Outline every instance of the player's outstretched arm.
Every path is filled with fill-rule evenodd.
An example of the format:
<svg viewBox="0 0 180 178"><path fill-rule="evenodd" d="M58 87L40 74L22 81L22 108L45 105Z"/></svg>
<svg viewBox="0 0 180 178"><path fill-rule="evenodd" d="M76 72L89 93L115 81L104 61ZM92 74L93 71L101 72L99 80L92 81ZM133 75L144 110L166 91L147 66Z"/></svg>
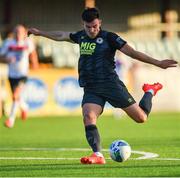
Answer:
<svg viewBox="0 0 180 178"><path fill-rule="evenodd" d="M39 68L39 64L38 57L36 50L34 50L30 53L29 58L31 62L31 67L34 69L38 69Z"/></svg>
<svg viewBox="0 0 180 178"><path fill-rule="evenodd" d="M33 34L33 35L45 37L56 41L65 41L72 42L69 36L71 32L57 31L43 31L36 28L29 28L28 31L28 35Z"/></svg>
<svg viewBox="0 0 180 178"><path fill-rule="evenodd" d="M133 58L142 62L151 64L161 68L164 69L171 67L177 67L178 62L172 59L168 59L160 60L155 59L143 53L133 49L132 47L127 44L125 44L120 50L125 54Z"/></svg>

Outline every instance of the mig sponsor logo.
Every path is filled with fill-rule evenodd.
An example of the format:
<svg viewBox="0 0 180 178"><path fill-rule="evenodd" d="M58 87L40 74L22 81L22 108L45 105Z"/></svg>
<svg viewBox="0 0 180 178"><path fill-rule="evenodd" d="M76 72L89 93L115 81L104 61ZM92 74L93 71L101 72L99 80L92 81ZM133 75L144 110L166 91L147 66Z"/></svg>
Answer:
<svg viewBox="0 0 180 178"><path fill-rule="evenodd" d="M82 55L83 54L92 55L94 52L96 48L96 43L84 42L82 42L80 46L80 54Z"/></svg>

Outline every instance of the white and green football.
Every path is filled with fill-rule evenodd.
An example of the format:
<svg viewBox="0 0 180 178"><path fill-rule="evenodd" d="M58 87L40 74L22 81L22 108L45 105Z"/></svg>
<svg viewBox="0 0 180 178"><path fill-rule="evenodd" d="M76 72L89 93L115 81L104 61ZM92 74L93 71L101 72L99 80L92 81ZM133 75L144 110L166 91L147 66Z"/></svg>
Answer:
<svg viewBox="0 0 180 178"><path fill-rule="evenodd" d="M113 141L109 148L110 156L112 159L113 160L117 162L123 162L125 161L130 157L131 153L131 148L130 146L126 141L122 140L115 140L117 141Z"/></svg>

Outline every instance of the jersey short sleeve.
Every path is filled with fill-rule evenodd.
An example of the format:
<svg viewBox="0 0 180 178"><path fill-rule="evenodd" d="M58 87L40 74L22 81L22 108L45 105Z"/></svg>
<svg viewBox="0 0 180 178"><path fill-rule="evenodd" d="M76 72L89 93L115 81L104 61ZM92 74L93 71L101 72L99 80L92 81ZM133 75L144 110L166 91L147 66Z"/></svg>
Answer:
<svg viewBox="0 0 180 178"><path fill-rule="evenodd" d="M75 43L79 43L81 35L82 35L82 31L77 31L79 32L71 33L70 34L70 39Z"/></svg>
<svg viewBox="0 0 180 178"><path fill-rule="evenodd" d="M113 49L121 49L127 42L121 38L121 37L114 33L110 32L108 32L107 37L108 41L110 45Z"/></svg>

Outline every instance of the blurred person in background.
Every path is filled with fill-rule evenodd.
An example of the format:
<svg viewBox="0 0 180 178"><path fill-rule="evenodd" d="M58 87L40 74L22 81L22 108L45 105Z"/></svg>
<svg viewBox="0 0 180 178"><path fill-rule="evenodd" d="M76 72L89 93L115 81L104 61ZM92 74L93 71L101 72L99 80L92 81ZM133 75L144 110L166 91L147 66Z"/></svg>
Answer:
<svg viewBox="0 0 180 178"><path fill-rule="evenodd" d="M164 69L171 67L176 67L177 63L176 61L170 59L158 60L151 57L141 52L134 50L128 43L115 33L102 30L101 25L101 20L99 17L99 11L95 8L87 8L82 12L83 30L76 32L52 31L49 32L40 30L35 28L30 28L28 33L58 41L66 41L79 44L80 50L80 55L78 67L79 77L79 85L84 88L84 94L82 102L82 107L83 119L87 141L92 149L92 155L83 157L80 160L82 164L105 164L105 158L101 152L100 137L96 124L98 117L102 114L106 100L114 107L121 108L137 123L142 123L146 121L152 106L152 99L158 90L162 89L162 84L158 83L152 84L143 84L144 95L138 105L129 92L124 84L119 78L115 70L115 66L114 57L116 50L120 50L123 53L132 58L142 62L151 64Z"/></svg>
<svg viewBox="0 0 180 178"><path fill-rule="evenodd" d="M13 37L9 38L6 39L2 45L2 47L0 51L0 62L3 62L8 64L8 76L12 93L12 101L13 101L9 117L6 119L5 124L6 127L11 128L13 127L15 122L18 107L19 108L20 106L21 112L21 118L26 121L27 115L28 107L27 105L21 96L25 83L27 80L28 73L29 69L29 59L31 60L32 68L37 70L38 66L38 59L34 44L33 43L27 36L27 29L22 25L18 25L14 28L13 33Z"/></svg>
<svg viewBox="0 0 180 178"><path fill-rule="evenodd" d="M1 89L0 94L0 99L1 107L0 105L1 111L1 115L0 117L3 116L5 117L6 115L6 111L5 107L6 108L5 104L6 104L7 93L6 88L6 81L8 76L7 71L8 71L8 67L5 63L1 63L1 60L0 62L0 88L1 86L0 91ZM9 27L8 26L2 36L2 39L1 44L2 42L4 40L6 40L6 42L10 39L14 38L13 37L13 29ZM0 44L0 49L1 47L1 46Z"/></svg>

